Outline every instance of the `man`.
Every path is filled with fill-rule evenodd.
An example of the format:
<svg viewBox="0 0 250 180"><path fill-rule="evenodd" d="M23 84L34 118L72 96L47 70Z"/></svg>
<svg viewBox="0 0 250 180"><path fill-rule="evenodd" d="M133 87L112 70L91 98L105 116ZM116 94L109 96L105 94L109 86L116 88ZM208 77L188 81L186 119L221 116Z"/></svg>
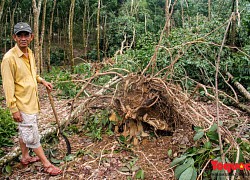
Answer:
<svg viewBox="0 0 250 180"><path fill-rule="evenodd" d="M21 163L26 166L30 163L41 161L44 167L45 172L51 175L56 175L61 174L62 171L57 167L51 164L45 155L42 147L40 143L40 136L38 131L37 122L37 115L40 109L39 105L37 83L41 83L42 84L51 91L52 89L52 84L46 81L36 74L36 68L34 56L29 46L34 36L32 33L31 27L26 23L22 22L18 22L14 27L14 31L13 38L17 44L5 54L2 61L1 68L2 79L6 100L7 105L11 112L14 120L18 123L19 135L19 140L22 156ZM37 156L33 157L29 156L29 148L32 148Z"/></svg>

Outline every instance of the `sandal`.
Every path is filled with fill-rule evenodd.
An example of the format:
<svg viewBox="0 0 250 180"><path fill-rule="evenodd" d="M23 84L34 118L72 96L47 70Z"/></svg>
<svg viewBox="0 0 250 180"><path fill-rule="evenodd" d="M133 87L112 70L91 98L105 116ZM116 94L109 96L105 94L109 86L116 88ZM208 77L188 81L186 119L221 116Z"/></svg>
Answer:
<svg viewBox="0 0 250 180"><path fill-rule="evenodd" d="M22 160L20 161L22 165L26 166L31 163L33 163L41 160L40 159L38 156L34 156L36 157L31 157L25 160Z"/></svg>
<svg viewBox="0 0 250 180"><path fill-rule="evenodd" d="M51 164L52 165L47 166L49 167L44 167L44 172L48 173L50 175L54 176L58 175L62 173L62 170L59 168Z"/></svg>

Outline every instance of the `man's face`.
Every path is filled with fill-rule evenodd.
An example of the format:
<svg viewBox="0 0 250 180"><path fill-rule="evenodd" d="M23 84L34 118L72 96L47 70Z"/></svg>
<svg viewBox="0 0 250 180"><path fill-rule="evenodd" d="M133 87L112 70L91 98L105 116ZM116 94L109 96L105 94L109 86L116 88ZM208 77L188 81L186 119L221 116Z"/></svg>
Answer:
<svg viewBox="0 0 250 180"><path fill-rule="evenodd" d="M19 48L27 48L32 40L33 40L33 34L31 34L27 32L22 31L14 35L13 36L13 37L17 44Z"/></svg>

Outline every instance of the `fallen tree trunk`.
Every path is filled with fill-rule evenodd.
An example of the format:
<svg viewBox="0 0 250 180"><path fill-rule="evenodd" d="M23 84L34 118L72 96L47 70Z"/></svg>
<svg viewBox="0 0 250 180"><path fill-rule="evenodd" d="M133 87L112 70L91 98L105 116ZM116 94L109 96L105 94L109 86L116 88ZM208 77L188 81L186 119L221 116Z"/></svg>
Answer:
<svg viewBox="0 0 250 180"><path fill-rule="evenodd" d="M242 95L247 99L248 99L249 102L250 100L250 93L242 86L244 85L242 85L237 81L233 81L233 83ZM234 77L228 72L226 73L228 77L232 80L234 80Z"/></svg>
<svg viewBox="0 0 250 180"><path fill-rule="evenodd" d="M241 110L245 112L249 115L250 115L250 107L241 103L233 102L233 105L240 109Z"/></svg>
<svg viewBox="0 0 250 180"><path fill-rule="evenodd" d="M18 146L15 148L10 152L4 156L0 159L0 167L9 162L12 161L12 160L20 155L21 155L21 151L19 146ZM40 135L41 135L41 139L45 139L53 134L55 134L57 129L56 127L47 127L46 130L42 131ZM63 120L62 120L61 124L63 124L67 121Z"/></svg>

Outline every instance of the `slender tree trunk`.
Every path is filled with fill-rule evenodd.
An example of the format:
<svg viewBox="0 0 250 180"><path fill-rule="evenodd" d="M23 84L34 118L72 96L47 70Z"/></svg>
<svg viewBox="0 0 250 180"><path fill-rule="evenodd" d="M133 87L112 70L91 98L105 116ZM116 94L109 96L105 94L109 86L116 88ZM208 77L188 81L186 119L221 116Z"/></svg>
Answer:
<svg viewBox="0 0 250 180"><path fill-rule="evenodd" d="M14 7L11 13L10 22L10 32L13 32L14 22L15 12L17 7L17 3L15 3ZM12 48L13 45L13 38L10 38L10 42Z"/></svg>
<svg viewBox="0 0 250 180"><path fill-rule="evenodd" d="M98 4L97 17L97 61L100 62L100 10L101 2L100 1L102 0L98 0Z"/></svg>
<svg viewBox="0 0 250 180"><path fill-rule="evenodd" d="M107 24L107 16L106 14L104 18L103 33L103 46L104 56L106 59L107 55L108 43L106 36L106 32L107 26L106 28Z"/></svg>
<svg viewBox="0 0 250 180"><path fill-rule="evenodd" d="M71 67L71 72L73 72L74 68L74 60L73 45L73 28L74 12L75 4L75 0L71 0L71 3L69 15L69 23L68 27L69 43L69 49L70 47L69 52L70 52L69 55Z"/></svg>
<svg viewBox="0 0 250 180"><path fill-rule="evenodd" d="M46 10L47 0L44 0L43 3L43 12L42 23L42 27L40 39L40 47L39 45L40 53L40 62L41 66L40 69L40 73L44 72L43 71L43 65L44 67L43 58L43 50L44 34L45 30L46 14Z"/></svg>
<svg viewBox="0 0 250 180"><path fill-rule="evenodd" d="M64 67L70 63L68 60L69 59L68 55L69 57L69 49L67 44L68 40L68 38L64 37L66 38L62 38L62 37L67 35L67 30L66 26L67 26L65 21L62 21L62 30L60 30L61 34L60 32L61 36L59 36L63 39L61 39L63 43L64 55Z"/></svg>
<svg viewBox="0 0 250 180"><path fill-rule="evenodd" d="M6 13L6 17L4 29L4 36L6 40L7 38L7 18L8 20L7 15ZM4 41L4 48L5 54L7 51L7 43L8 42Z"/></svg>
<svg viewBox="0 0 250 180"><path fill-rule="evenodd" d="M238 10L238 0L233 0L232 3L233 3L232 6L232 15L233 13L232 21L230 25L230 31L228 33L229 43L231 46L235 46L236 41L237 27L237 19L238 21L238 25L241 25L239 24L240 20L240 14Z"/></svg>
<svg viewBox="0 0 250 180"><path fill-rule="evenodd" d="M4 10L5 0L1 0L0 7L0 27L5 27L3 26L4 22L3 24L4 20L2 22L3 8ZM0 42L2 42L1 38L2 40L2 29L4 28L0 28Z"/></svg>
<svg viewBox="0 0 250 180"><path fill-rule="evenodd" d="M211 18L211 0L208 0L208 19L210 22Z"/></svg>
<svg viewBox="0 0 250 180"><path fill-rule="evenodd" d="M60 30L59 26L60 28L59 23L60 25L59 11L57 7L57 20L58 30L57 34L58 32L58 36L57 43L60 44L61 44L61 35Z"/></svg>
<svg viewBox="0 0 250 180"><path fill-rule="evenodd" d="M51 55L50 57L51 45L52 33L53 29L54 13L56 5L56 0L54 0L53 5L53 6L50 17L51 17L50 22L49 32L48 36L48 40L47 55L47 63L46 61L47 66L47 70L49 73L51 69L50 60ZM58 33L58 37L59 39L59 35Z"/></svg>
<svg viewBox="0 0 250 180"><path fill-rule="evenodd" d="M169 3L169 0L166 0L166 5L165 9L166 19L167 25L165 31L166 31L166 35L168 36L170 32L170 17L171 19L169 11L170 7L171 0Z"/></svg>
<svg viewBox="0 0 250 180"><path fill-rule="evenodd" d="M184 20L184 13L183 4L181 0L181 9L182 23L182 27L184 28L185 21Z"/></svg>
<svg viewBox="0 0 250 180"><path fill-rule="evenodd" d="M87 10L89 6L89 2L90 1L86 0L84 5L84 9L83 24L83 42L84 54L84 58L87 59L88 45L88 24L86 23L90 22L86 19L89 19L88 10Z"/></svg>
<svg viewBox="0 0 250 180"><path fill-rule="evenodd" d="M34 39L34 51L35 57L37 68L37 73L40 74L41 64L40 58L39 41L39 20L41 5L42 0L39 0L37 5L36 0L32 0L32 4L34 20L33 25L34 25L33 29Z"/></svg>
<svg viewBox="0 0 250 180"><path fill-rule="evenodd" d="M0 9L0 23L1 21L2 16L5 3L5 0L1 0Z"/></svg>
<svg viewBox="0 0 250 180"><path fill-rule="evenodd" d="M133 14L133 6L134 2L135 1L131 0L131 10L130 8L131 17Z"/></svg>

